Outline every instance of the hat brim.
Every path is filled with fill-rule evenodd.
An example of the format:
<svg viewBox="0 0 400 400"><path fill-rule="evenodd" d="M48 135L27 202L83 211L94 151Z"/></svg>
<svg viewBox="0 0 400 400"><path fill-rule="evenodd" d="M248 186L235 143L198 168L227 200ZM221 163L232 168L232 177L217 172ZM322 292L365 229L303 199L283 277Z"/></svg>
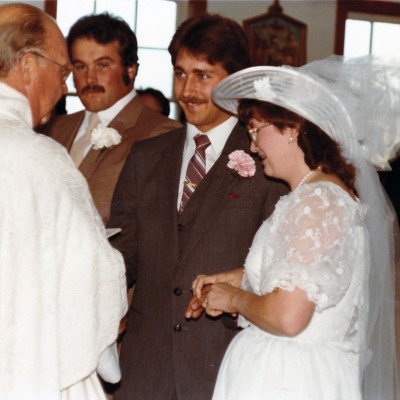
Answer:
<svg viewBox="0 0 400 400"><path fill-rule="evenodd" d="M295 112L318 126L340 144L345 156L351 159L355 153L357 144L354 135L351 118L342 103L329 88L329 84L310 73L304 70L285 66L281 67L263 66L258 66L245 69L230 75L217 84L212 93L213 101L220 107L236 115L239 99L251 99L269 102Z"/></svg>

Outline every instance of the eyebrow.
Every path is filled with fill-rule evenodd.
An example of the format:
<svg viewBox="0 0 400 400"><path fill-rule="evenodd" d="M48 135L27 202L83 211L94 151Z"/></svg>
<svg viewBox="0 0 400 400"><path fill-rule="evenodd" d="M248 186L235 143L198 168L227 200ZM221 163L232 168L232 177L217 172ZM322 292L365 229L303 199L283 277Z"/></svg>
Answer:
<svg viewBox="0 0 400 400"><path fill-rule="evenodd" d="M197 68L193 70L188 71L196 74L204 74L204 73L208 74L212 74L214 72L210 69L201 69ZM184 68L178 65L174 67L174 71L182 71L186 72Z"/></svg>
<svg viewBox="0 0 400 400"><path fill-rule="evenodd" d="M93 61L94 62L109 61L114 62L116 61L112 58L108 56L103 56L98 58ZM72 64L80 63L85 64L87 63L79 59L74 59L72 62Z"/></svg>

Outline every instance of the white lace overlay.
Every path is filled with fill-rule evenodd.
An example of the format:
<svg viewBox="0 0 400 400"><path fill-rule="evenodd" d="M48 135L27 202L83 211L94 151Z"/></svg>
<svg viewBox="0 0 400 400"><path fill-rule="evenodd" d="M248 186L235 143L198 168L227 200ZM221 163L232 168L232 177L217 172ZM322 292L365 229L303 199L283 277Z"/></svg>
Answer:
<svg viewBox="0 0 400 400"><path fill-rule="evenodd" d="M362 222L365 209L360 203L354 201L339 186L325 182L304 185L279 201L273 214L262 226L257 233L246 261L246 274L241 287L259 294L271 292L276 287L291 291L296 287L306 291L309 299L316 303L316 312L320 313L332 307L345 310L336 321L334 317L329 323L330 327L337 326L344 333L333 339L339 343L347 331L350 336L354 336L354 328L357 324L357 316L363 300L360 295L364 274L365 237ZM242 317L239 324L248 325ZM358 339L352 344L357 348ZM314 321L309 326L313 329ZM308 335L306 330L302 335Z"/></svg>
<svg viewBox="0 0 400 400"><path fill-rule="evenodd" d="M271 292L276 287L290 291L297 287L307 292L308 298L316 304L316 311L308 325L301 333L291 337L271 334L261 329L239 316L239 325L245 328L232 340L221 365L214 393L213 400L271 399L276 400L348 400L361 400L360 377L360 359L364 341L362 335L364 331L365 291L367 237L364 225L365 206L355 201L336 184L325 182L318 182L304 185L281 199L277 204L274 213L258 230L245 263L245 275L242 285L245 289L260 294Z"/></svg>

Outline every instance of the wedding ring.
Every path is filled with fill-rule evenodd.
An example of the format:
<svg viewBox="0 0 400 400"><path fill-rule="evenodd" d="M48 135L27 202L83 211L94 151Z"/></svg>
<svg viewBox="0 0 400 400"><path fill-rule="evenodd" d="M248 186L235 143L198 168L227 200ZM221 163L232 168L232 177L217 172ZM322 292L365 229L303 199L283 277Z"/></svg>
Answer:
<svg viewBox="0 0 400 400"><path fill-rule="evenodd" d="M207 305L208 304L208 300L206 299L204 299L203 304Z"/></svg>

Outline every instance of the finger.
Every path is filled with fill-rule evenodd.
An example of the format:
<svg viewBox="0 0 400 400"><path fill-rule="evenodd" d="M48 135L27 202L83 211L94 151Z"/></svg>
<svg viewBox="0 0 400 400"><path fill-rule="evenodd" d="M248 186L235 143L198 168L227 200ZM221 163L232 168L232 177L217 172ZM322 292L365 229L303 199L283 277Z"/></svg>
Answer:
<svg viewBox="0 0 400 400"><path fill-rule="evenodd" d="M199 299L201 295L201 290L203 286L203 277L204 279L205 275L198 275L192 283L192 293L198 297Z"/></svg>
<svg viewBox="0 0 400 400"><path fill-rule="evenodd" d="M216 317L222 315L223 313L224 312L220 311L208 308L208 309L205 310L207 314L213 317Z"/></svg>
<svg viewBox="0 0 400 400"><path fill-rule="evenodd" d="M194 295L189 302L189 303L185 312L185 317L188 319L195 319L199 317L203 312L204 310L201 304L201 300L197 299Z"/></svg>
<svg viewBox="0 0 400 400"><path fill-rule="evenodd" d="M202 303L201 302L202 307L206 309L208 305L208 301L207 297L204 297Z"/></svg>
<svg viewBox="0 0 400 400"><path fill-rule="evenodd" d="M191 318L193 319L197 319L203 314L204 310L204 309L205 308L201 307L197 310L192 312L192 316Z"/></svg>

